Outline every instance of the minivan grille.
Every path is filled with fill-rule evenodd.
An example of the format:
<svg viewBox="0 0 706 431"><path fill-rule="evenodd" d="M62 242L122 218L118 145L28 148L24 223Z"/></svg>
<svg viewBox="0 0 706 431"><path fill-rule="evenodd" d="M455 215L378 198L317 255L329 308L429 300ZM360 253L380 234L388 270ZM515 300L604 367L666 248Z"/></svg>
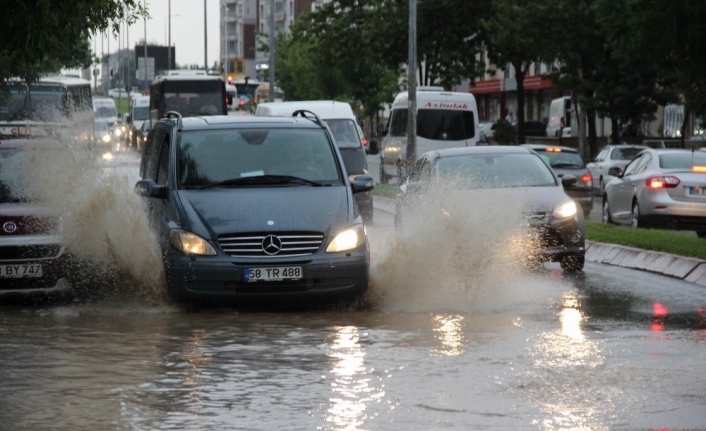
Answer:
<svg viewBox="0 0 706 431"><path fill-rule="evenodd" d="M286 257L311 255L320 249L324 239L324 234L319 232L259 232L253 233L227 234L219 236L218 241L220 246L225 253L234 257Z"/></svg>

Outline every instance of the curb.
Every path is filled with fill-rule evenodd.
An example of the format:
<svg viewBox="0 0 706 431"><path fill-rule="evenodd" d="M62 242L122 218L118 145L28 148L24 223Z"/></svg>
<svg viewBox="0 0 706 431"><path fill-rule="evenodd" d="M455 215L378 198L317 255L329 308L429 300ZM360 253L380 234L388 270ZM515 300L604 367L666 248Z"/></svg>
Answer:
<svg viewBox="0 0 706 431"><path fill-rule="evenodd" d="M586 241L586 260L626 268L650 272L679 279L706 287L706 261L699 259L652 251L612 244L590 241Z"/></svg>
<svg viewBox="0 0 706 431"><path fill-rule="evenodd" d="M654 273L678 279L706 287L706 261L699 259L658 252L651 251L630 247L586 240L586 260L631 269ZM373 207L378 211L394 214L395 201L391 199L373 195Z"/></svg>

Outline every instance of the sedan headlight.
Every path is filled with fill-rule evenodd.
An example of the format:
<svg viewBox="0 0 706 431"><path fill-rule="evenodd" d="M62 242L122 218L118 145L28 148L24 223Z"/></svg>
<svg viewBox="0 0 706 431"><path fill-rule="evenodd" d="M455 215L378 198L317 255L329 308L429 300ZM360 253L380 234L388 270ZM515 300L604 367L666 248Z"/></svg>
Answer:
<svg viewBox="0 0 706 431"><path fill-rule="evenodd" d="M103 142L108 143L111 141L111 136L109 134L105 134L101 139Z"/></svg>
<svg viewBox="0 0 706 431"><path fill-rule="evenodd" d="M576 205L574 201L570 201L558 206L554 210L552 214L554 218L561 219L573 216L577 213L577 209Z"/></svg>
<svg viewBox="0 0 706 431"><path fill-rule="evenodd" d="M217 254L214 248L204 239L193 233L178 229L174 229L170 231L170 240L172 245L177 249L187 254L200 255L215 255Z"/></svg>
<svg viewBox="0 0 706 431"><path fill-rule="evenodd" d="M355 225L339 233L328 246L326 250L328 252L340 252L354 249L362 245L366 238L366 233L364 225L361 224Z"/></svg>
<svg viewBox="0 0 706 431"><path fill-rule="evenodd" d="M122 132L121 129L122 128L117 128L114 130L114 134L117 136L120 136Z"/></svg>

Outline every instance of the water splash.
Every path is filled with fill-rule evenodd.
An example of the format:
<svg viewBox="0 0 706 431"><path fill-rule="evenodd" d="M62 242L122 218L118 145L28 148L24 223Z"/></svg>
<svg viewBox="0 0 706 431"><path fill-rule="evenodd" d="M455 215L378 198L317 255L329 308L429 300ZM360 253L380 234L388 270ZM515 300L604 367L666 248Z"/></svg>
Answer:
<svg viewBox="0 0 706 431"><path fill-rule="evenodd" d="M14 194L30 199L62 217L63 221L62 237L65 247L82 263L75 265L84 271L79 277L91 283L100 280L102 284L112 284L116 295L134 295L143 300L161 300L164 290L162 262L157 241L149 228L148 219L141 199L131 191L135 181L133 168L128 170L108 169L105 161L95 152L76 146L71 143L48 141L29 148L1 161L0 179L11 187Z"/></svg>

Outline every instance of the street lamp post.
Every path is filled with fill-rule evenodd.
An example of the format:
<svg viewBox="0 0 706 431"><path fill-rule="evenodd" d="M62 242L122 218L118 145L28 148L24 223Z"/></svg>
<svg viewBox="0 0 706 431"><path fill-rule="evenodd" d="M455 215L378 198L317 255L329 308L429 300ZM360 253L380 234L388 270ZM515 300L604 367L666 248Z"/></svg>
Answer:
<svg viewBox="0 0 706 431"><path fill-rule="evenodd" d="M406 171L409 172L413 163L415 162L417 154L416 123L416 98L417 45L417 0L409 0L409 35L408 58L408 112L407 135L408 140L407 145L407 167ZM402 177L397 179L402 182Z"/></svg>
<svg viewBox="0 0 706 431"><path fill-rule="evenodd" d="M165 40L167 41L168 47L168 61L167 70L171 69L171 17L179 17L180 15L181 14L176 14L172 15L170 14L164 17L165 25ZM168 27L169 31L168 32L168 37L167 34L167 19L169 24Z"/></svg>
<svg viewBox="0 0 706 431"><path fill-rule="evenodd" d="M275 32L276 28L275 19L275 0L270 0L270 33L269 38L270 44L269 67L269 102L275 102L275 57L274 58L275 50Z"/></svg>

